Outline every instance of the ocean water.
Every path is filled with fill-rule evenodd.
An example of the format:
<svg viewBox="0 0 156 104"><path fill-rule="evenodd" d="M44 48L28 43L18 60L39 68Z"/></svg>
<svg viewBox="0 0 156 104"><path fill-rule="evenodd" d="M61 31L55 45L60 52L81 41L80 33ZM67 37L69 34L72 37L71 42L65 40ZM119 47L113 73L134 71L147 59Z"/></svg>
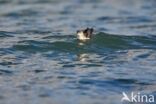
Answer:
<svg viewBox="0 0 156 104"><path fill-rule="evenodd" d="M0 0L0 104L121 104L126 102L121 102L122 92L129 94L132 92L138 92L142 94L154 95L156 100L156 0ZM93 27L95 31L93 37L89 40L81 41L76 38L76 31L80 29L84 29L87 27Z"/></svg>

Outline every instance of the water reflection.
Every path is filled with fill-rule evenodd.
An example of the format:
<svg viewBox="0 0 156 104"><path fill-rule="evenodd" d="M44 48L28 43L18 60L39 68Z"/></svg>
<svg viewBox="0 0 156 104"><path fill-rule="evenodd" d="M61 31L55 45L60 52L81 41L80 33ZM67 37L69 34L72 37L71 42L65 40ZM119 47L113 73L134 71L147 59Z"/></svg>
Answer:
<svg viewBox="0 0 156 104"><path fill-rule="evenodd" d="M82 62L87 62L88 58L89 55L85 53L78 55L78 60Z"/></svg>

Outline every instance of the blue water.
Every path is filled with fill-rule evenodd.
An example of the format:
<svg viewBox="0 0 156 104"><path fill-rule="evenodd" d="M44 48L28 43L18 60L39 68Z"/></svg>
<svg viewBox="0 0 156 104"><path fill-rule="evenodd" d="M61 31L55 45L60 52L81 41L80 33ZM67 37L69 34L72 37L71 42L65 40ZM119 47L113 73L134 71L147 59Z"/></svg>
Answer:
<svg viewBox="0 0 156 104"><path fill-rule="evenodd" d="M156 0L0 0L0 104L121 104L122 92L129 94L132 92L139 92L143 94L152 94L156 96ZM76 39L76 31L80 29L84 29L87 27L92 27L95 29L93 37L90 40L82 41Z"/></svg>

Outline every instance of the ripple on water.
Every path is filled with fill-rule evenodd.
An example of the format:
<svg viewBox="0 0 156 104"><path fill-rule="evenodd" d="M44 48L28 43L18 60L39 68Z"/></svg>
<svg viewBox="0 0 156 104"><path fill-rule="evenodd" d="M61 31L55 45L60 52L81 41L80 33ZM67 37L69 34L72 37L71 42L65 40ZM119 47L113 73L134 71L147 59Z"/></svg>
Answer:
<svg viewBox="0 0 156 104"><path fill-rule="evenodd" d="M8 70L6 70L0 69L0 75L12 75L14 73L12 71Z"/></svg>
<svg viewBox="0 0 156 104"><path fill-rule="evenodd" d="M0 31L0 39L6 38L9 37L14 37L12 34L12 32L2 31Z"/></svg>

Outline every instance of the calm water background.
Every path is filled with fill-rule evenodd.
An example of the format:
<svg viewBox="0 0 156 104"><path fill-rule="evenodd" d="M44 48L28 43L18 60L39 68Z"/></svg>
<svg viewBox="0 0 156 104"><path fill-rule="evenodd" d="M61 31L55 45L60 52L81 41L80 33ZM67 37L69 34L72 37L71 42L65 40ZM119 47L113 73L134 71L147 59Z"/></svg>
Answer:
<svg viewBox="0 0 156 104"><path fill-rule="evenodd" d="M0 104L121 104L122 92L131 93L131 91L156 95L156 0L0 0ZM76 30L85 28L87 27L95 27L95 32L93 37L91 40L83 41L76 40Z"/></svg>

